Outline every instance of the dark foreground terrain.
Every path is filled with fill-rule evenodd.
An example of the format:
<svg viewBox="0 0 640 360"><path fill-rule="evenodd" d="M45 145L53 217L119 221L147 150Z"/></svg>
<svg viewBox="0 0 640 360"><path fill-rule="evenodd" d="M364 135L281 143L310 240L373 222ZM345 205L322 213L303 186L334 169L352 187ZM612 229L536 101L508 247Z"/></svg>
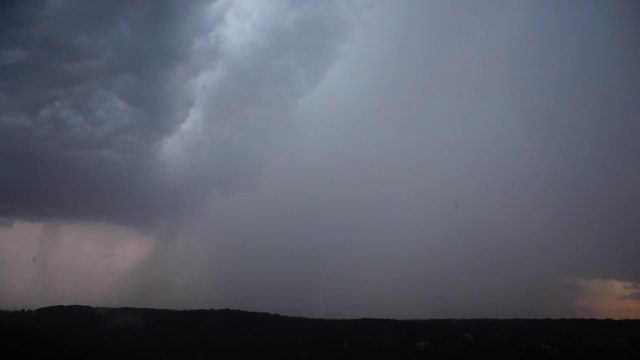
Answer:
<svg viewBox="0 0 640 360"><path fill-rule="evenodd" d="M460 359L468 358L507 359L640 359L640 321L587 320L579 319L545 320L439 320L405 321L368 319L354 320L319 320L231 310L204 310L182 311L126 308L96 308L81 306L55 306L32 311L0 312L0 357L6 359L21 358L94 359L106 358L133 359L207 358L214 359Z"/></svg>

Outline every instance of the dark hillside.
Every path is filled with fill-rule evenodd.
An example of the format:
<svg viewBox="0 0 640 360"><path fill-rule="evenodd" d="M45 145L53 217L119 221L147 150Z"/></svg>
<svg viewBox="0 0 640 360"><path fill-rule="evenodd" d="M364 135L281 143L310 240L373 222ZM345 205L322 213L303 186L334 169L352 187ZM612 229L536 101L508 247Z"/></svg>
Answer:
<svg viewBox="0 0 640 360"><path fill-rule="evenodd" d="M190 358L235 358L324 359L456 359L488 356L494 359L581 359L588 358L629 359L640 358L640 321L589 320L585 319L535 320L516 319L512 320L422 320L406 321L375 319L343 320L324 320L292 317L235 310L187 310L183 311L127 308L95 308L83 306L55 306L32 311L0 312L0 345L12 358L32 356L39 358L132 358L141 359Z"/></svg>

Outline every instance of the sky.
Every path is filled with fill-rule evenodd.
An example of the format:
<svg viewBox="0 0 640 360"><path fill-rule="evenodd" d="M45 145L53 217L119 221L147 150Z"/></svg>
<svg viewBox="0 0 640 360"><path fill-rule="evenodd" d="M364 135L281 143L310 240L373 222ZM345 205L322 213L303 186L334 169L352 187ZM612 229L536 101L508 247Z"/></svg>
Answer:
<svg viewBox="0 0 640 360"><path fill-rule="evenodd" d="M172 308L228 308L321 318L640 318L640 65L640 5L630 1L495 1L487 2L218 0L104 1L2 1L0 13L0 309L17 309L62 304Z"/></svg>

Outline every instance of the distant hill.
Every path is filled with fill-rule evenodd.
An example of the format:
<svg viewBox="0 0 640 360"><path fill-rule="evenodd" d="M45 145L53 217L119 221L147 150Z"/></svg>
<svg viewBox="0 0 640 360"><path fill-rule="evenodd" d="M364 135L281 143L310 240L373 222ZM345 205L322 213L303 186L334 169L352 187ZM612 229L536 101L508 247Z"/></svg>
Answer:
<svg viewBox="0 0 640 360"><path fill-rule="evenodd" d="M236 310L170 310L123 308L95 308L84 306L54 306L31 311L0 312L0 347L7 358L24 358L29 357L71 359L119 358L124 359L217 358L339 359L391 359L476 358L484 356L494 359L526 358L531 359L576 359L595 358L618 359L640 359L640 320L594 320L582 319L536 320L517 319L511 320L415 320L407 321L376 319L342 320L327 320L292 317Z"/></svg>

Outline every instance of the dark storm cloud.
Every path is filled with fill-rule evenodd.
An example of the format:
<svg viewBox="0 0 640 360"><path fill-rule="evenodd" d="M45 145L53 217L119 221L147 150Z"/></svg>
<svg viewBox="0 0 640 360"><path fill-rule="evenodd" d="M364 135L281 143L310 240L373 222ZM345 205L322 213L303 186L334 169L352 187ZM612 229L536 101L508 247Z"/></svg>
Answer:
<svg viewBox="0 0 640 360"><path fill-rule="evenodd" d="M187 60L195 36L205 28L205 17L197 15L205 8L203 2L80 2L53 1L49 2L20 2L5 4L2 12L8 20L2 22L3 39L0 54L0 148L0 216L33 219L50 219L105 220L136 224L154 217L166 205L153 172L153 146L179 123L184 99L180 85L180 65Z"/></svg>
<svg viewBox="0 0 640 360"><path fill-rule="evenodd" d="M102 252L111 233L123 240L113 252L138 254L129 262L114 260L107 294L114 304L181 308L226 307L311 316L342 317L536 317L613 316L597 306L634 292L640 278L640 227L640 126L639 7L631 2L430 2L424 1L352 2L249 1L189 2L15 2L5 13L0 57L0 219L69 219L43 228L40 238L53 243L46 273L62 271L58 258L72 264L73 248L83 243ZM154 236L138 238L114 227L89 242L91 231L69 223L75 220L104 220L141 228L156 224ZM4 263L33 268L31 251L17 241L3 246L25 256L0 263L1 279L16 296L4 303L20 306L19 291ZM43 299L24 298L37 305L75 297L52 284L44 286ZM6 236L17 239L42 225L18 223ZM63 282L59 274L46 274L41 282ZM108 276L90 275L83 284L99 283ZM90 284L74 293L90 300Z"/></svg>
<svg viewBox="0 0 640 360"><path fill-rule="evenodd" d="M101 2L52 1L48 2L12 2L3 4L2 39L0 53L0 217L36 220L56 219L109 221L143 227L158 218L186 216L186 205L214 193L238 188L258 165L254 158L262 146L256 143L276 119L286 117L286 106L318 82L333 60L345 29L331 14L337 5L279 4L284 15L273 14L261 23L251 24L251 17L235 19L244 15L236 3L203 1L123 1ZM181 130L180 125L193 125L193 117L204 140L199 142ZM165 156L181 151L183 168L167 177L174 169ZM163 144L177 131L170 146ZM277 19L289 15L289 22ZM248 23L256 29L242 29Z"/></svg>

